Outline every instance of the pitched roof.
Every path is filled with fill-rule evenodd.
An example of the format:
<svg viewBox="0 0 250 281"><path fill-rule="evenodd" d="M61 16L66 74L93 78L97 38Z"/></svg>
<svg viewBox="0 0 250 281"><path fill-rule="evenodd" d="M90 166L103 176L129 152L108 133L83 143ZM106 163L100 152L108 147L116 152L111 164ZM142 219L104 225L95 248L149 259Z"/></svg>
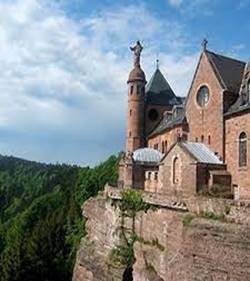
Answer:
<svg viewBox="0 0 250 281"><path fill-rule="evenodd" d="M241 61L228 57L217 54L210 51L205 51L206 54L214 70L216 75L223 87L225 89L238 94L241 84L245 66L245 62Z"/></svg>
<svg viewBox="0 0 250 281"><path fill-rule="evenodd" d="M173 106L171 105L179 104L182 102L180 98L175 96L175 95L169 84L159 69L157 68L155 72L146 87L146 102L147 104L160 105Z"/></svg>
<svg viewBox="0 0 250 281"><path fill-rule="evenodd" d="M214 164L223 164L223 163L209 148L202 143L191 142L185 141L187 142L180 142L181 147L185 148L199 163Z"/></svg>
<svg viewBox="0 0 250 281"><path fill-rule="evenodd" d="M237 113L249 112L250 108L250 103L247 91L248 91L248 84L250 80L250 62L248 62L245 67L245 71L244 72L242 81L241 85L240 94L238 98L235 103L231 106L225 114L225 116L231 115Z"/></svg>

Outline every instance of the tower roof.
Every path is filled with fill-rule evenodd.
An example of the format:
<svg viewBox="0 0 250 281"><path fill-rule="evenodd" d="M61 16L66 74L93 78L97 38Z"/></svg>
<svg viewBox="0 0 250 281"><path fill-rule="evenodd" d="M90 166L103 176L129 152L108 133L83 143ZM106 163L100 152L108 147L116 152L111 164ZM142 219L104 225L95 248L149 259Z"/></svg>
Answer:
<svg viewBox="0 0 250 281"><path fill-rule="evenodd" d="M129 75L128 82L129 84L129 82L140 81L145 82L146 80L145 74L143 70L142 70L140 66L135 66L132 70Z"/></svg>
<svg viewBox="0 0 250 281"><path fill-rule="evenodd" d="M170 105L170 106L181 103L181 100L177 97L175 95L169 84L159 69L160 68L157 68L149 82L146 87L146 102L147 104L160 105Z"/></svg>

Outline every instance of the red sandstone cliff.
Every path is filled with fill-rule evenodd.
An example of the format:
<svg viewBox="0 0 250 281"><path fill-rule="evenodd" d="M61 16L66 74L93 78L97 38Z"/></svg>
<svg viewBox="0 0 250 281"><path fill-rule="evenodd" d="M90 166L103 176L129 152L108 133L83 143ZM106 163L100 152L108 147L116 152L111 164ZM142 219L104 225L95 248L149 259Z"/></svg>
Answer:
<svg viewBox="0 0 250 281"><path fill-rule="evenodd" d="M195 199L187 204L189 209L196 210L198 215L193 218L186 212L182 212L165 208L158 208L145 213L141 213L137 215L136 227L137 235L149 243L136 242L134 246L136 261L133 267L133 281L154 281L159 280L178 281L182 280L189 281L193 280L202 281L206 280L213 281L229 280L234 281L245 281L250 280L250 207L246 204L240 207L229 201L205 199ZM111 263L110 253L115 246L119 239L116 233L117 226L120 222L119 212L113 205L111 199L100 196L86 202L83 209L83 215L88 218L87 227L88 236L82 239L74 271L73 281L123 281L124 266L118 266ZM205 214L210 214L210 219L202 217L201 210ZM223 219L219 219L223 211Z"/></svg>

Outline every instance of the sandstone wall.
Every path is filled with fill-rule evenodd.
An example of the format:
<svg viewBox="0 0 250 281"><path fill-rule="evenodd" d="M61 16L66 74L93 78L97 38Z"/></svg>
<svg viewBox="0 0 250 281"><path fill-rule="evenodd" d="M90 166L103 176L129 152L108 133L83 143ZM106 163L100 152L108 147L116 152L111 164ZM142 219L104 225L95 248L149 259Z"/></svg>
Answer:
<svg viewBox="0 0 250 281"><path fill-rule="evenodd" d="M153 281L157 280L180 281L202 281L206 280L213 281L229 280L234 281L249 281L250 271L250 208L248 203L234 204L233 201L201 198L193 198L186 202L187 208L196 214L191 217L190 213L175 209L159 207L146 213L139 213L136 222L136 231L141 240L134 245L136 260L133 269L133 281ZM88 219L87 225L88 237L83 238L78 254L74 272L73 281L121 281L125 267L112 264L110 257L110 252L119 241L117 233L117 227L120 223L119 211L112 204L112 200L100 197L92 199L85 204L83 213ZM209 212L213 215L211 219L207 219L200 214ZM225 215L222 220L218 217L221 213Z"/></svg>

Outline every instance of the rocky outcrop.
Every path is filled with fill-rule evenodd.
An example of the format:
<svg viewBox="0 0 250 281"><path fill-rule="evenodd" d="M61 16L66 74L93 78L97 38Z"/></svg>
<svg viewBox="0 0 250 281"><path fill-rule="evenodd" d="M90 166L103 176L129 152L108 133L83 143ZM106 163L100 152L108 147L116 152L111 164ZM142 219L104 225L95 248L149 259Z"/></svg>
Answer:
<svg viewBox="0 0 250 281"><path fill-rule="evenodd" d="M177 281L181 280L190 281L220 281L224 280L239 281L248 281L250 274L250 226L248 221L244 222L243 217L250 217L250 209L247 205L243 207L231 206L226 205L225 214L208 213L192 214L179 210L158 207L146 213L142 212L138 213L136 221L136 232L139 238L134 245L134 251L136 260L133 267L133 281L153 281L160 280ZM125 266L115 264L112 260L111 255L112 250L120 241L117 229L121 220L118 209L113 205L114 201L103 196L98 196L97 198L91 199L84 205L83 214L88 219L86 225L88 236L82 239L74 271L73 281L121 281L125 270ZM205 204L205 198L195 204L193 200L191 205L201 208L205 206L212 206L211 200Z"/></svg>

